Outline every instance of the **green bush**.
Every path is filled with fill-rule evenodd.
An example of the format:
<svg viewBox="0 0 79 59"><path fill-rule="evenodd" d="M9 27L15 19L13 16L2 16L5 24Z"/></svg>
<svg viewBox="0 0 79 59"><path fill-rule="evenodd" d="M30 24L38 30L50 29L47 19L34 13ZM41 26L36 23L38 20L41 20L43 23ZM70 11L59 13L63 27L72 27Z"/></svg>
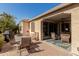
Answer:
<svg viewBox="0 0 79 59"><path fill-rule="evenodd" d="M0 49L3 45L4 41L4 37L1 33L0 35Z"/></svg>

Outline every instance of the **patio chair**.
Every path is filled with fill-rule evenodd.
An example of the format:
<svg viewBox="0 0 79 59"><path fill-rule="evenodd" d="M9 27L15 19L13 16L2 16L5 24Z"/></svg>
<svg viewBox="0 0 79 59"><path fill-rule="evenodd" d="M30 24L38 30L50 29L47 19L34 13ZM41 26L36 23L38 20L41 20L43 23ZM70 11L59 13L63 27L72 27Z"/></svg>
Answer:
<svg viewBox="0 0 79 59"><path fill-rule="evenodd" d="M35 40L35 32L31 32L31 34L30 35L32 40Z"/></svg>
<svg viewBox="0 0 79 59"><path fill-rule="evenodd" d="M11 43L17 51L18 52L19 47L21 44L21 35L17 34L14 36L14 41L15 42Z"/></svg>
<svg viewBox="0 0 79 59"><path fill-rule="evenodd" d="M66 42L69 43L70 35L71 34L67 34L63 33L61 35L61 40L62 42Z"/></svg>
<svg viewBox="0 0 79 59"><path fill-rule="evenodd" d="M13 46L15 46L18 51L19 49L20 56L22 52L21 49L25 48L30 49L31 43L31 37L27 36L28 37L24 36L20 36L20 37L15 36L15 45Z"/></svg>
<svg viewBox="0 0 79 59"><path fill-rule="evenodd" d="M32 32L31 35L31 39L33 40L37 40L38 42L39 38L39 33L37 32Z"/></svg>
<svg viewBox="0 0 79 59"><path fill-rule="evenodd" d="M35 32L35 40L37 40L38 42L39 38L39 33L37 32Z"/></svg>
<svg viewBox="0 0 79 59"><path fill-rule="evenodd" d="M22 51L20 50L24 48L25 48L30 50L31 42L31 38L29 37L23 37L21 41L21 43L19 47L20 52L20 56Z"/></svg>
<svg viewBox="0 0 79 59"><path fill-rule="evenodd" d="M56 39L56 35L53 31L51 34L51 37L54 41Z"/></svg>
<svg viewBox="0 0 79 59"><path fill-rule="evenodd" d="M14 37L14 44L20 44L22 34L16 34Z"/></svg>

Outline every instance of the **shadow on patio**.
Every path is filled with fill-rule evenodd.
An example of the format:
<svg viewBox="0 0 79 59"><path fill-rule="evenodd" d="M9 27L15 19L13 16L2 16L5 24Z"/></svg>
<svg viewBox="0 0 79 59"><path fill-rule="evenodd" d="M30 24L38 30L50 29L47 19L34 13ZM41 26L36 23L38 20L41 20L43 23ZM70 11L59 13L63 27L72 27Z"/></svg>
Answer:
<svg viewBox="0 0 79 59"><path fill-rule="evenodd" d="M2 52L1 50L0 54L3 53L10 51L14 49L13 45L10 44L10 42L8 43L4 43L3 47L2 48Z"/></svg>
<svg viewBox="0 0 79 59"><path fill-rule="evenodd" d="M33 42L31 46L31 47L30 51L27 47L27 52L30 54L40 52L45 51L40 49L38 44L41 44L41 42ZM3 47L1 52L0 53L0 54L5 53L11 51L16 50L14 46L13 45L14 41L12 41L8 43L5 43ZM7 55L7 54L6 53L6 55Z"/></svg>
<svg viewBox="0 0 79 59"><path fill-rule="evenodd" d="M42 43L40 42L35 42L37 43L32 43L31 49L27 51L29 52L27 53L35 53L44 51L44 49L40 49L39 47L41 46L37 45Z"/></svg>

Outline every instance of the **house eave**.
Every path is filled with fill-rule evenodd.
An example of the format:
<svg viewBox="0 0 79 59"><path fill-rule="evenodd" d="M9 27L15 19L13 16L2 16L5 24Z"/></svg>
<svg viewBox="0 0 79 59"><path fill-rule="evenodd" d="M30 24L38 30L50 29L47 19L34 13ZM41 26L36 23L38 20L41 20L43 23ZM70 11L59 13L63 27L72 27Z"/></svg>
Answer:
<svg viewBox="0 0 79 59"><path fill-rule="evenodd" d="M46 15L57 10L70 5L73 3L63 3L49 10L48 11L41 14L31 19L31 21L36 20L36 19Z"/></svg>

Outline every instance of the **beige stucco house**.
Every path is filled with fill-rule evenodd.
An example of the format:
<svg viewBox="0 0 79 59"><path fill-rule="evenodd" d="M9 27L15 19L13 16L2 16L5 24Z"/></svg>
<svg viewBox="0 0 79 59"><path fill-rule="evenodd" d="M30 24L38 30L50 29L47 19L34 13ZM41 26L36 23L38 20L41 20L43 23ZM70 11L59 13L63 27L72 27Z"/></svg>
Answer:
<svg viewBox="0 0 79 59"><path fill-rule="evenodd" d="M66 33L70 34L70 37L69 42L71 45L71 51L69 52L76 54L78 54L79 56L78 46L79 48L79 4L73 3L75 4L69 3L65 4L67 3L63 4L61 4L55 7L50 10L46 11L48 12L42 13L42 14L35 17L31 20L30 25L30 33L33 32L38 32L39 34L39 41L43 41L45 39L49 38L51 34L51 32L54 32L57 36L59 38L61 34L62 33Z"/></svg>
<svg viewBox="0 0 79 59"><path fill-rule="evenodd" d="M19 32L24 35L30 35L30 21L27 19L22 19L24 20L20 21L19 25L18 23L19 27Z"/></svg>

